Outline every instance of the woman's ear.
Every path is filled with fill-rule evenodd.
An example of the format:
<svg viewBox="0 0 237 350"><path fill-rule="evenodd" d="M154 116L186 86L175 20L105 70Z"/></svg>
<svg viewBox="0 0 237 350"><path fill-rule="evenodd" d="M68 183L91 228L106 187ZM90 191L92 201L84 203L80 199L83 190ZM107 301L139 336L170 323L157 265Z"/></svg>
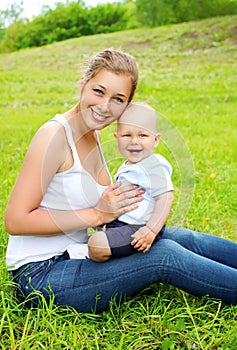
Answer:
<svg viewBox="0 0 237 350"><path fill-rule="evenodd" d="M80 86L79 84L80 88L80 91L81 93L86 83L86 80L84 76L83 76L80 81Z"/></svg>

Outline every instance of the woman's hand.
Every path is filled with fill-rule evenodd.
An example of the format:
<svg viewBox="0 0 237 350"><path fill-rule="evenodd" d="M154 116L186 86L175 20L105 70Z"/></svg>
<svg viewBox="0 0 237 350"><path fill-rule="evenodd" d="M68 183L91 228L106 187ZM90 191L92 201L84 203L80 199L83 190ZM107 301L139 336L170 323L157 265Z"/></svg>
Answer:
<svg viewBox="0 0 237 350"><path fill-rule="evenodd" d="M120 182L118 182L109 186L103 193L100 200L95 208L97 214L99 218L99 220L102 224L110 222L125 213L135 209L138 207L138 203L143 199L142 195L143 195L145 191L136 185L132 185L122 186Z"/></svg>

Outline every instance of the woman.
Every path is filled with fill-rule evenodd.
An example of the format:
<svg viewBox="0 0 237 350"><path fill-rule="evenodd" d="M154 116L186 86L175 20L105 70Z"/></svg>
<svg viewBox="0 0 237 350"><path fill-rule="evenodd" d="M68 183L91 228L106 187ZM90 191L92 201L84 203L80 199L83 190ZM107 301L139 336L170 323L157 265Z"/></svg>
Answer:
<svg viewBox="0 0 237 350"><path fill-rule="evenodd" d="M151 283L158 282L169 283L197 296L209 295L231 303L237 303L237 244L217 237L180 228L174 229L166 228L162 238L146 253L138 252L130 256L118 259L111 259L104 263L97 263L87 258L87 228L101 226L113 220L122 214L137 208L144 192L133 185L121 189L118 184L112 184L100 148L98 131L118 119L132 99L137 85L138 71L135 59L128 54L114 50L104 50L92 58L81 82L80 91L80 100L76 106L62 115L58 115L41 127L32 140L18 178L10 196L5 215L6 228L10 235L7 253L7 265L17 285L18 297L24 300L34 290L40 291L48 301L53 292L55 304L71 306L81 312L102 311L107 307L112 296L118 299L125 295L132 295ZM36 304L39 293L35 293L32 302Z"/></svg>

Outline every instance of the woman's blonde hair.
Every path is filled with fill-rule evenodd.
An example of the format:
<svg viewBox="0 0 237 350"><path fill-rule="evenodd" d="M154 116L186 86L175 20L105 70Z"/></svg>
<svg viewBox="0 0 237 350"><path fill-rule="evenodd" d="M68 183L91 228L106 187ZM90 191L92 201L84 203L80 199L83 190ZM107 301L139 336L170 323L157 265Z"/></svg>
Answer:
<svg viewBox="0 0 237 350"><path fill-rule="evenodd" d="M99 73L103 69L113 72L117 74L125 74L130 76L132 84L132 88L128 103L131 101L134 95L138 81L138 66L135 58L131 55L125 52L117 50L111 49L106 49L96 54L92 59L91 59L87 68L84 74L85 81L87 82Z"/></svg>

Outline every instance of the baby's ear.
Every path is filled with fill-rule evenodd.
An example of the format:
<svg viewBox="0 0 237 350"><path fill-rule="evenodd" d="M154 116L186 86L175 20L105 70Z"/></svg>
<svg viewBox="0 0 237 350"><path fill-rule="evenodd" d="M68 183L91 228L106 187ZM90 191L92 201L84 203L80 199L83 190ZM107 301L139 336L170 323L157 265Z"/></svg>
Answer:
<svg viewBox="0 0 237 350"><path fill-rule="evenodd" d="M114 138L117 139L118 135L117 137L117 133L114 133Z"/></svg>
<svg viewBox="0 0 237 350"><path fill-rule="evenodd" d="M155 147L157 147L159 143L161 136L159 133L155 135Z"/></svg>

